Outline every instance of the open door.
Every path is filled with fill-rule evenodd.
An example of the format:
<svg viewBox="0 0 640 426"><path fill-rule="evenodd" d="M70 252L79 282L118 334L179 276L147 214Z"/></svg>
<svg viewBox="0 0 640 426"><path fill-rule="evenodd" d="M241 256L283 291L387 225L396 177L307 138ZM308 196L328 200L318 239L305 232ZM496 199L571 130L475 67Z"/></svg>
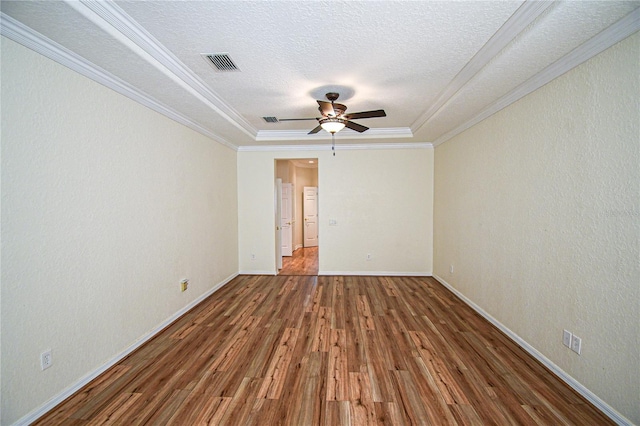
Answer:
<svg viewBox="0 0 640 426"><path fill-rule="evenodd" d="M303 231L303 247L314 247L318 246L318 187L304 187L303 198L303 214L304 218Z"/></svg>
<svg viewBox="0 0 640 426"><path fill-rule="evenodd" d="M282 236L281 227L282 217L281 210L282 184L282 180L278 178L275 182L274 204L275 208L275 237L276 266L277 270L282 269Z"/></svg>
<svg viewBox="0 0 640 426"><path fill-rule="evenodd" d="M293 210L292 206L293 196L292 183L282 183L281 200L281 238L282 256L292 256L293 248L293 231L292 227L293 217Z"/></svg>

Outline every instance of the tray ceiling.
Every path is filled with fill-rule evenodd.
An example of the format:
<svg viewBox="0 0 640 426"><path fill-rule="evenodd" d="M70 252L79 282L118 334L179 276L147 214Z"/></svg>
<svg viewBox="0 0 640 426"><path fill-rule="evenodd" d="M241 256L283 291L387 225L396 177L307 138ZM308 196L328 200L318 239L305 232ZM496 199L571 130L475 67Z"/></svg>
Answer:
<svg viewBox="0 0 640 426"><path fill-rule="evenodd" d="M316 100L329 91L338 91L349 112L384 109L388 117L355 121L372 128L363 134L346 129L335 136L338 143L400 145L416 143L441 143L640 29L640 1L570 1L564 2L524 1L376 1L268 1L2 1L2 34L61 63L235 149L326 145L329 134L306 135L318 123L311 121L266 122L262 117L293 118L319 116ZM217 71L203 55L227 53L240 70L228 72Z"/></svg>

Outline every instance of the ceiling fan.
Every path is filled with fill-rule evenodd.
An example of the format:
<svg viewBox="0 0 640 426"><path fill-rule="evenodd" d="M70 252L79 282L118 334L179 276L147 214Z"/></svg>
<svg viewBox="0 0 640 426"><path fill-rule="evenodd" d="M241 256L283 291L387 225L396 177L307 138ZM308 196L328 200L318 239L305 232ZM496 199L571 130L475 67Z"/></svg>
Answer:
<svg viewBox="0 0 640 426"><path fill-rule="evenodd" d="M381 117L387 116L383 109L346 114L347 106L335 102L339 97L339 93L331 92L325 95L328 101L317 100L322 117L316 118L280 119L277 121L286 121L317 120L320 124L307 134L314 134L323 129L332 134L334 134L346 127L361 133L369 129L368 127L349 121L352 119L359 119Z"/></svg>

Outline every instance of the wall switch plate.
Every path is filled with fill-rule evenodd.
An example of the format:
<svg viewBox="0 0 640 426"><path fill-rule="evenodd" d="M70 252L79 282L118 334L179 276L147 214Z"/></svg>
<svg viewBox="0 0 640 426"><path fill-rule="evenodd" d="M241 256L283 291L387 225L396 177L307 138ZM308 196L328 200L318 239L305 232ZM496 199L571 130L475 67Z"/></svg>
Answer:
<svg viewBox="0 0 640 426"><path fill-rule="evenodd" d="M41 353L41 358L40 356L41 364L41 369L44 370L52 366L52 361L53 363L52 357L52 353L51 349L49 349Z"/></svg>
<svg viewBox="0 0 640 426"><path fill-rule="evenodd" d="M454 267L452 263L450 266L450 272L452 275L454 271Z"/></svg>
<svg viewBox="0 0 640 426"><path fill-rule="evenodd" d="M566 330L563 330L563 345L564 345L569 348L571 348L572 334L572 333Z"/></svg>
<svg viewBox="0 0 640 426"><path fill-rule="evenodd" d="M180 284L181 293L187 290L188 288L188 283L189 283L188 279L183 279Z"/></svg>
<svg viewBox="0 0 640 426"><path fill-rule="evenodd" d="M575 335L573 335L571 341L571 349L579 355L581 354L581 338L580 338Z"/></svg>

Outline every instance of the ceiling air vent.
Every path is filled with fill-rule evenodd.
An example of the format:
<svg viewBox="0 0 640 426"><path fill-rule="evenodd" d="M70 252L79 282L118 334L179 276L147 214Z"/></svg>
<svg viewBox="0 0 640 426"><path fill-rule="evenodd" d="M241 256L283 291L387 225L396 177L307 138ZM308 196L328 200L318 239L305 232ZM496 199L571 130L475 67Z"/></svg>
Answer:
<svg viewBox="0 0 640 426"><path fill-rule="evenodd" d="M280 121L275 117L269 116L271 117L261 117L268 123L276 123Z"/></svg>
<svg viewBox="0 0 640 426"><path fill-rule="evenodd" d="M214 66L216 70L221 71L240 71L228 54L224 53L220 53L216 54L203 54L203 56L210 64Z"/></svg>

